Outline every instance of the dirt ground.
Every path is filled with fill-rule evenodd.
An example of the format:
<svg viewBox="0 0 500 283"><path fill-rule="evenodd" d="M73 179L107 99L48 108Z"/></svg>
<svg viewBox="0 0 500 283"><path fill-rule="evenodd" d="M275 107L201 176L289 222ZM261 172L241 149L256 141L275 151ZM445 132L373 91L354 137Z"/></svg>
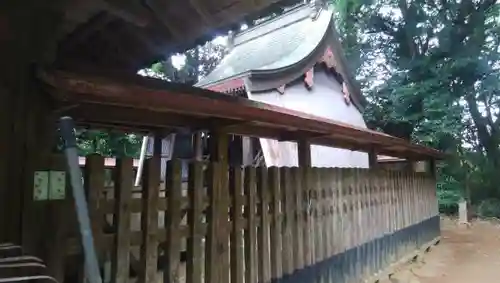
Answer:
<svg viewBox="0 0 500 283"><path fill-rule="evenodd" d="M469 227L459 226L452 220L447 219L442 221L442 239L440 244L436 246L420 260L404 268L387 282L396 283L493 283L500 282L500 223L489 222L485 221L473 221Z"/></svg>

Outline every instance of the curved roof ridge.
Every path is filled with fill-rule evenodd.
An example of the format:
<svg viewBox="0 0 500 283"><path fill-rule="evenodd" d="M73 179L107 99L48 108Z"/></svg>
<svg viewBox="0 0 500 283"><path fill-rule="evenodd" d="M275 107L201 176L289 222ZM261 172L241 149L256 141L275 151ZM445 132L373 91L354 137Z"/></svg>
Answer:
<svg viewBox="0 0 500 283"><path fill-rule="evenodd" d="M198 83L196 86L200 87L214 85L229 79L243 76L252 71L264 70L269 71L283 69L296 63L307 57L320 44L327 33L332 20L333 9L330 8L322 9L317 17L313 17L314 7L309 5L304 5L294 11L296 13L289 13L274 21L271 26L266 25L264 30L256 29L251 33L246 33L239 36L240 42L235 42L235 45L215 69Z"/></svg>

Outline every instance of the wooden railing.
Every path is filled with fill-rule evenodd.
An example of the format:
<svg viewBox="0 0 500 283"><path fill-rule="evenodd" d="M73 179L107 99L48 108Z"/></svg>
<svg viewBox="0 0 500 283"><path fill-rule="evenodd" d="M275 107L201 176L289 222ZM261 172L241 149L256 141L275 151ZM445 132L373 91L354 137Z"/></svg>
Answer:
<svg viewBox="0 0 500 283"><path fill-rule="evenodd" d="M379 170L326 168L229 167L225 164L194 162L190 164L188 183L181 182L181 161L170 161L167 166L166 183L160 185L160 163L158 157L146 160L142 187L133 187L133 161L127 158L118 160L113 175L114 187L104 186L104 159L100 156L88 156L84 170L85 182L96 245L105 271L105 280L112 282L128 282L131 276L137 277L138 282L237 283L271 282L271 280L296 278L300 282L350 282L371 276L439 235L439 223L434 179L430 174ZM71 238L67 240L66 256L80 253L78 238Z"/></svg>

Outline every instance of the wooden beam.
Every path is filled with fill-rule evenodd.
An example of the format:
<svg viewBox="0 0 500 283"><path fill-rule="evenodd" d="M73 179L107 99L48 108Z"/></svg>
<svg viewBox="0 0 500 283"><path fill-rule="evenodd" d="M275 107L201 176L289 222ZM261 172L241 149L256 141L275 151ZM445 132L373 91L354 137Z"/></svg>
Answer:
<svg viewBox="0 0 500 283"><path fill-rule="evenodd" d="M157 115L168 113L179 114L187 118L204 119L208 117L222 120L237 121L251 121L249 125L243 125L241 129L231 129L235 134L239 134L250 129L278 133L273 139L279 139L279 135L299 129L303 131L321 135L331 133L330 136L314 139L311 143L338 147L355 148L367 152L373 147L379 148L384 147L384 152L394 152L396 157L414 156L421 159L436 158L443 158L444 154L436 150L410 144L404 140L371 130L361 128L320 117L276 106L257 102L242 98L224 95L208 91L148 78L134 77L100 77L57 71L41 71L39 77L48 84L66 93L61 99L73 100L74 102L100 104L131 109L139 109Z"/></svg>
<svg viewBox="0 0 500 283"><path fill-rule="evenodd" d="M185 38L182 32L178 27L173 25L171 21L169 21L169 16L166 12L172 10L172 7L169 7L169 1L145 1L148 8L155 21L163 26L167 28L168 32L176 39L181 39Z"/></svg>
<svg viewBox="0 0 500 283"><path fill-rule="evenodd" d="M88 37L102 29L107 25L114 19L104 12L101 12L96 15L90 19L84 24L80 26L68 36L66 38L61 46L61 50L59 51L65 52L71 50L76 46L81 43L85 41Z"/></svg>
<svg viewBox="0 0 500 283"><path fill-rule="evenodd" d="M140 27L146 27L151 23L151 19L148 11L138 1L122 0L105 0L103 3L106 10L110 13L128 22Z"/></svg>
<svg viewBox="0 0 500 283"><path fill-rule="evenodd" d="M205 5L202 4L207 2L197 0L189 0L189 2L191 6L197 13L197 14L201 16L202 21L208 25L209 26L213 26L214 24L214 22L210 14L207 10Z"/></svg>

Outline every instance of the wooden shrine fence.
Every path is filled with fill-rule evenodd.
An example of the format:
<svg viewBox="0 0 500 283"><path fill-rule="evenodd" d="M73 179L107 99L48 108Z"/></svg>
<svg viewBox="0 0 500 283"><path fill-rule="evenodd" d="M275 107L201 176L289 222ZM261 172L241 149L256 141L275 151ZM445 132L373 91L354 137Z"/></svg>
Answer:
<svg viewBox="0 0 500 283"><path fill-rule="evenodd" d="M194 162L189 165L188 183L181 182L181 161L175 160L168 162L165 184L160 184L160 163L157 157L146 160L142 187L134 187L133 161L127 158L116 161L112 187L105 183L104 157L88 156L84 169L84 183L87 190L95 242L103 268L106 282L125 282L248 283L284 281L297 282L357 282L374 274L438 237L440 232L433 174L372 169L231 167L218 163ZM62 282L76 271L68 267L81 252L73 218L70 212L62 220L67 232L59 234L57 241L65 244L64 253L56 260L51 260L52 268ZM69 211L72 205L65 205Z"/></svg>

